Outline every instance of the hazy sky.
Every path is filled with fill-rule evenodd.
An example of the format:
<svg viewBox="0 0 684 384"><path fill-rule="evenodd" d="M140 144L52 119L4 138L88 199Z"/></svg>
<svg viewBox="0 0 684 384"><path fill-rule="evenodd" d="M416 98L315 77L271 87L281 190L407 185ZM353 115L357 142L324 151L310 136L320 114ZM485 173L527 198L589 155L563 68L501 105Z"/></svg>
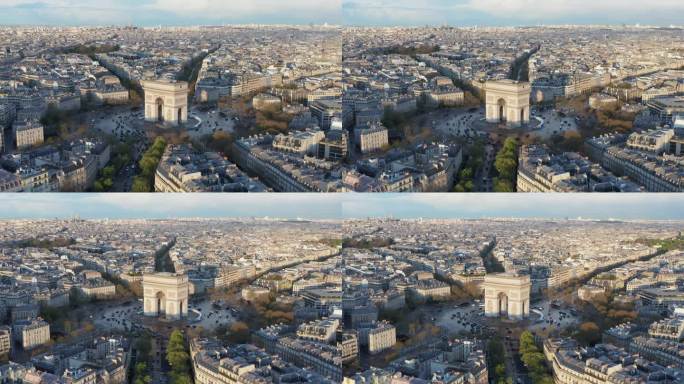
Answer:
<svg viewBox="0 0 684 384"><path fill-rule="evenodd" d="M327 219L376 217L417 218L545 217L550 218L566 218L684 220L684 194L265 194L0 194L0 219L13 218L51 218L78 215L83 218L163 218L186 217L269 217Z"/></svg>
<svg viewBox="0 0 684 384"><path fill-rule="evenodd" d="M45 218L79 216L83 218L162 218L185 217L262 217L266 216L294 218L298 217L332 219L341 218L339 201L322 194L249 194L235 193L213 194L145 194L127 193L121 194L105 193L101 194L26 194L0 195L0 218Z"/></svg>
<svg viewBox="0 0 684 384"><path fill-rule="evenodd" d="M343 203L343 213L346 218L363 217L430 218L481 218L486 217L559 218L624 219L684 220L684 194L530 194L526 193L508 194L487 194L398 194L350 195Z"/></svg>
<svg viewBox="0 0 684 384"><path fill-rule="evenodd" d="M0 24L65 25L132 25L147 26L164 25L247 24L252 23L275 24L324 24L341 24L341 0L0 0Z"/></svg>
<svg viewBox="0 0 684 384"><path fill-rule="evenodd" d="M646 1L628 0L0 0L0 24L79 25L179 25L264 23L307 24L388 25L483 25L584 24L632 24L636 23L658 25L683 24L684 0L650 0Z"/></svg>
<svg viewBox="0 0 684 384"><path fill-rule="evenodd" d="M645 24L669 26L671 24L683 25L684 0L650 0L646 1L628 0L342 0L344 22L348 25L405 25L409 26L426 25L502 25L506 26L548 24Z"/></svg>

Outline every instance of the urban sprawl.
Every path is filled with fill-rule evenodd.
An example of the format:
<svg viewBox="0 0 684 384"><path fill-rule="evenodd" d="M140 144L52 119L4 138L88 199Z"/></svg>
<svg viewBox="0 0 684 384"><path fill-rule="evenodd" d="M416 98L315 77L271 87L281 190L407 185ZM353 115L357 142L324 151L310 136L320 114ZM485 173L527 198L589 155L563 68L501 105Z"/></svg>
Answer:
<svg viewBox="0 0 684 384"><path fill-rule="evenodd" d="M262 218L236 219L46 219L5 220L0 222L0 355L0 377L3 383L393 383L570 383L681 383L684 379L684 241L681 222L562 219L379 219L317 220Z"/></svg>
<svg viewBox="0 0 684 384"><path fill-rule="evenodd" d="M155 27L0 27L0 191L287 192L681 192L684 188L684 39L681 29L632 26L469 27L372 28L366 27L247 25L243 26Z"/></svg>

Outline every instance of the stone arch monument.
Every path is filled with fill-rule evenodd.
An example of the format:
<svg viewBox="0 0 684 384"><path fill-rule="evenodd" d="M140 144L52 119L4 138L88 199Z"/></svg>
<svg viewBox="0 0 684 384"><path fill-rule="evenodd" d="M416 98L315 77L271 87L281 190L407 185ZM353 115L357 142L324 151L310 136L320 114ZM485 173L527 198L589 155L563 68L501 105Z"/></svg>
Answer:
<svg viewBox="0 0 684 384"><path fill-rule="evenodd" d="M511 319L519 320L529 316L530 306L530 296L531 284L530 277L526 275L519 275L508 273L501 273L499 274L487 274L483 285L485 293L485 315L489 317L507 317Z"/></svg>
<svg viewBox="0 0 684 384"><path fill-rule="evenodd" d="M170 319L179 319L187 316L188 310L188 300L190 292L189 282L187 275L183 275L165 272L153 273L143 275L144 315L147 316L164 316Z"/></svg>
<svg viewBox="0 0 684 384"><path fill-rule="evenodd" d="M486 105L486 121L492 123L500 123L504 122L508 125L513 126L518 126L529 123L530 119L530 104L531 88L529 83L510 80L496 80L494 81L487 81L485 85Z"/></svg>
<svg viewBox="0 0 684 384"><path fill-rule="evenodd" d="M188 83L183 81L163 80L146 80L141 82L144 91L145 99L145 120L152 122L161 122L176 125L187 122L188 106Z"/></svg>

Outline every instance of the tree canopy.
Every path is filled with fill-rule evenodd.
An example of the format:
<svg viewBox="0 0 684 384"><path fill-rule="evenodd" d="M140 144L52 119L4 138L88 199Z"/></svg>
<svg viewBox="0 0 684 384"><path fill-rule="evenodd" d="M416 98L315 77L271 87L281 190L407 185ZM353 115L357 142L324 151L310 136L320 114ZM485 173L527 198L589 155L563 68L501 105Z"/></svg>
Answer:
<svg viewBox="0 0 684 384"><path fill-rule="evenodd" d="M549 369L546 363L546 359L544 355L537 346L533 334L529 331L525 331L520 335L519 342L519 351L521 358L521 360L527 369L534 384L552 384L554 381Z"/></svg>
<svg viewBox="0 0 684 384"><path fill-rule="evenodd" d="M514 138L507 138L504 142L502 149L498 152L494 162L494 166L499 176L494 179L494 192L515 192L515 182L518 164L517 151L518 144Z"/></svg>
<svg viewBox="0 0 684 384"><path fill-rule="evenodd" d="M163 154L166 147L166 140L162 137L157 137L154 142L143 155L138 163L140 170L140 174L134 178L132 188L133 192L151 192L153 189L153 185L156 169Z"/></svg>
<svg viewBox="0 0 684 384"><path fill-rule="evenodd" d="M185 341L185 337L180 330L176 329L171 333L168 341L166 355L166 359L171 369L171 384L179 384L192 383L192 379L190 373L190 356Z"/></svg>

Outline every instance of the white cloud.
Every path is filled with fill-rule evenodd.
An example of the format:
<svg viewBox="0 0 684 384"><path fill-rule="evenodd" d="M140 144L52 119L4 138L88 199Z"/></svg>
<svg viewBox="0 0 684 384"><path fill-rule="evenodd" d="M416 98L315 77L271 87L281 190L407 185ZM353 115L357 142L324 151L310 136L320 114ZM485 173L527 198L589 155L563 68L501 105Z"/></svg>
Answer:
<svg viewBox="0 0 684 384"><path fill-rule="evenodd" d="M645 14L646 10L660 13L668 13L672 11L684 11L684 1L678 0L651 0L647 2L627 0L507 0L469 0L468 8L497 16L526 19L553 18L576 15L588 15L599 16Z"/></svg>
<svg viewBox="0 0 684 384"><path fill-rule="evenodd" d="M184 13L185 12L198 12L213 16L256 15L263 13L281 13L286 12L294 14L302 12L309 14L319 13L320 14L340 12L341 6L341 0L322 0L318 1L312 0L252 0L248 1L200 0L154 0L149 7L170 12Z"/></svg>
<svg viewBox="0 0 684 384"><path fill-rule="evenodd" d="M257 22L262 19L269 23L281 21L285 24L289 20L320 23L324 22L341 23L341 0L139 0L119 0L113 1L91 0L0 0L0 8L12 9L13 13L32 11L38 20L54 20L58 23L71 23L92 20L91 24L100 23L135 23L140 20L154 20L167 18L169 24L181 23L186 24L211 22L212 23L241 23L245 20Z"/></svg>
<svg viewBox="0 0 684 384"><path fill-rule="evenodd" d="M155 0L146 8L173 13L181 16L190 14L190 15L214 19L219 18L224 18L228 21L244 18L257 18L264 16L282 15L288 17L308 17L317 20L327 17L331 18L330 22L338 22L341 15L341 0L247 0L243 1L233 0L228 1L222 0Z"/></svg>
<svg viewBox="0 0 684 384"><path fill-rule="evenodd" d="M675 16L684 13L684 0L651 0L647 2L632 0L142 0L138 1L130 0L103 1L99 0L0 0L0 7L24 6L33 10L38 18L46 16L61 17L65 20L107 19L111 22L132 21L150 16L155 12L173 16L179 19L224 20L226 24L246 19L253 20L286 19L306 20L310 19L315 22L347 23L354 24L355 20L374 21L378 24L438 24L451 20L463 21L472 18L479 24L487 17L502 19L539 22L585 18L596 20L603 18L613 21L630 18L634 20L643 17L644 22L664 20L678 20ZM344 19L342 14L344 5Z"/></svg>
<svg viewBox="0 0 684 384"><path fill-rule="evenodd" d="M673 20L677 24L676 16L684 11L684 0L651 0L647 2L632 0L343 0L345 22L353 24L359 20L370 23L390 25L394 24L411 25L429 24L434 25L450 20L470 24L481 24L489 21L495 24L503 20L510 20L523 23L531 22L545 22L552 23L556 20L572 20L581 23L585 20L598 20L605 19L607 23L612 23L643 18L644 22L661 23L665 20Z"/></svg>
<svg viewBox="0 0 684 384"><path fill-rule="evenodd" d="M415 25L427 23L432 24L437 24L442 22L454 12L463 9L464 5L456 1L450 1L446 5L444 0L342 0L344 10L345 22L353 25L357 18L365 20L376 20L378 24L413 24Z"/></svg>

